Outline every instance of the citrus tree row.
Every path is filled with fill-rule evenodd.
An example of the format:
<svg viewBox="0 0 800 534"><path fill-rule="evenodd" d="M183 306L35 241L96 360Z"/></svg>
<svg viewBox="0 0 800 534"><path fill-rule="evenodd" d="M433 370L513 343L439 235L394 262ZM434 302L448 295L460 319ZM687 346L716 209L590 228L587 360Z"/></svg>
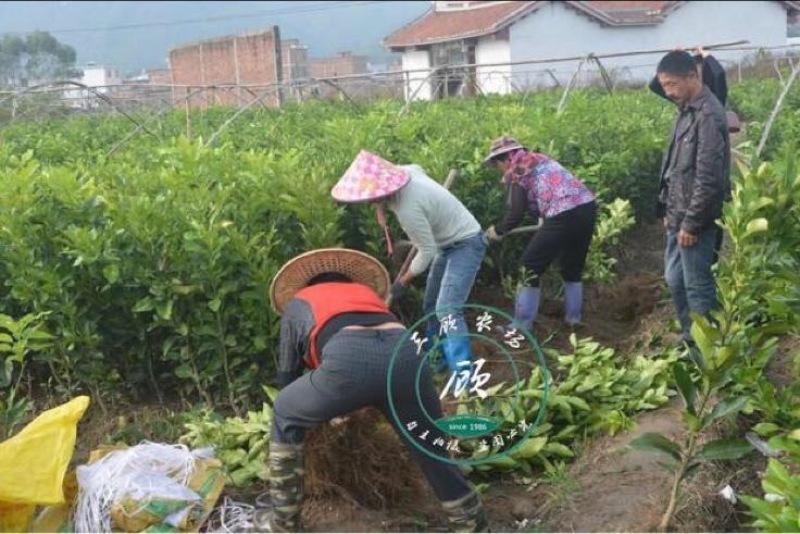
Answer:
<svg viewBox="0 0 800 534"><path fill-rule="evenodd" d="M341 245L362 249L388 260L373 214L367 209L335 206L329 190L360 149L369 149L396 163L418 163L440 181L452 167L461 172L453 190L485 226L502 213L503 195L495 174L479 166L490 140L501 134L512 134L531 147L552 154L597 192L608 216L628 217L616 199L629 201L638 215L648 215L653 202L659 165L674 108L643 90L608 94L590 91L573 92L564 113L555 113L559 95L554 93L416 103L405 114L399 101L364 104L314 102L275 110L248 110L221 130L234 111L219 109L194 112L190 119L194 138L187 139L184 113L135 117L147 129L121 143L135 126L125 117L96 117L6 126L0 133L0 312L12 318L31 316L53 337L33 351L27 369L32 382L64 396L87 390L102 403L123 396L132 400L172 395L240 409L247 406L254 381L270 379L279 327L268 301L269 282L283 261L314 247ZM518 242L496 262L488 261L479 283L499 284L498 273L514 270ZM219 131L217 142L209 147L206 141ZM590 265L609 266L595 259Z"/></svg>

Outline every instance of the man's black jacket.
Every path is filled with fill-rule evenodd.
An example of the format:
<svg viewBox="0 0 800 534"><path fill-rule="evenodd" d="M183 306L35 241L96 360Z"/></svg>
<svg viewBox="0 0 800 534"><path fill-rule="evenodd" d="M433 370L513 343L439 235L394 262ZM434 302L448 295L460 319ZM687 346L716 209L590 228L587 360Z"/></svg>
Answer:
<svg viewBox="0 0 800 534"><path fill-rule="evenodd" d="M674 125L670 142L662 164L657 212L658 217L666 217L668 228L675 231L682 229L694 234L711 227L721 215L723 201L730 197L730 143L726 115L722 105L706 85L701 92L680 111Z"/></svg>

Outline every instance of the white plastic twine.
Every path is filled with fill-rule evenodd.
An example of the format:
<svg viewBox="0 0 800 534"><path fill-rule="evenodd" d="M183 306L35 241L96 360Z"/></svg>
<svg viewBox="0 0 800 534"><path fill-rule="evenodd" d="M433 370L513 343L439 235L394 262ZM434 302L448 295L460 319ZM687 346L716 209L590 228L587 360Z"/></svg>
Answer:
<svg viewBox="0 0 800 534"><path fill-rule="evenodd" d="M255 510L254 506L225 497L221 505L214 510L207 523L208 527L207 531L227 534L253 532L255 528L253 517Z"/></svg>
<svg viewBox="0 0 800 534"><path fill-rule="evenodd" d="M145 441L136 446L110 453L91 465L79 466L76 471L79 487L74 514L74 532L112 532L110 511L113 505L128 497L141 503L139 509L131 512L131 516L142 510L153 499L199 501L202 497L186 486L194 470L195 460L213 453L207 450L190 451L186 446L154 443Z"/></svg>

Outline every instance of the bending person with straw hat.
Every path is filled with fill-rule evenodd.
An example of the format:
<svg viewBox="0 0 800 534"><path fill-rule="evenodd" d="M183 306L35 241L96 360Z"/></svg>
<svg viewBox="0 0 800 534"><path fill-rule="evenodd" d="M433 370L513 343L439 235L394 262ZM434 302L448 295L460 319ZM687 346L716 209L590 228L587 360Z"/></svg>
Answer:
<svg viewBox="0 0 800 534"><path fill-rule="evenodd" d="M280 347L277 382L282 389L275 400L269 455L271 508L258 510L253 520L258 531L299 531L303 492L303 441L307 430L334 418L365 407L375 407L384 413L423 472L446 512L450 526L455 532L474 532L487 530L487 521L478 494L456 465L437 459L433 442L442 432L434 426L430 430L430 438L419 443L431 453L424 452L405 438L397 422L436 420L442 417L442 409L429 366L425 365L406 329L389 310L385 300L391 285L388 272L376 259L362 252L346 249L320 249L296 257L283 266L271 283L272 306L281 314ZM397 417L392 417L389 394ZM310 373L302 374L304 368L312 369ZM391 365L392 383L388 383Z"/></svg>
<svg viewBox="0 0 800 534"><path fill-rule="evenodd" d="M418 252L408 268L392 286L392 299L396 301L410 282L429 268L423 302L423 311L428 318L425 337L430 348L437 336L443 337L442 345L446 363L453 373L472 362L472 352L462 306L467 300L484 257L487 244L479 222L457 198L440 184L428 176L419 165L395 165L367 151L362 150L332 190L332 196L337 202L350 203L368 202L375 204L378 220L384 230L391 257L392 248L384 211L384 205L396 215L401 226Z"/></svg>
<svg viewBox="0 0 800 534"><path fill-rule="evenodd" d="M486 236L491 241L498 241L520 223L528 211L534 219L542 218L544 222L528 243L521 259L522 264L531 276L516 292L514 318L518 325L530 330L537 318L540 301L540 278L554 261L558 260L564 287L565 322L572 327L579 325L582 319L583 295L582 277L595 226L597 207L594 194L578 179L556 161L546 155L527 149L512 137L502 136L492 142L488 156L484 160L484 165L498 169L503 173L501 181L506 187L508 200L503 220L487 229Z"/></svg>

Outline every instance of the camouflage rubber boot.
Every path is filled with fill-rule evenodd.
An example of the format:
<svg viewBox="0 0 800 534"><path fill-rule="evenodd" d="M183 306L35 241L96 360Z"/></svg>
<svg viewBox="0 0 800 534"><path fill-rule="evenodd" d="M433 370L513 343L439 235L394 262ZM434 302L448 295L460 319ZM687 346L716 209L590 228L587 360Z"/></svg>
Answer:
<svg viewBox="0 0 800 534"><path fill-rule="evenodd" d="M464 497L456 500L443 502L442 505L448 518L449 527L452 532L489 532L489 527L487 518L482 504L479 497L474 490Z"/></svg>
<svg viewBox="0 0 800 534"><path fill-rule="evenodd" d="M303 490L304 473L303 452L303 444L296 445L277 443L271 443L269 453L269 470L270 484L269 495L271 503L271 508L256 510L253 519L254 525L260 532L300 532L300 517L304 495Z"/></svg>

